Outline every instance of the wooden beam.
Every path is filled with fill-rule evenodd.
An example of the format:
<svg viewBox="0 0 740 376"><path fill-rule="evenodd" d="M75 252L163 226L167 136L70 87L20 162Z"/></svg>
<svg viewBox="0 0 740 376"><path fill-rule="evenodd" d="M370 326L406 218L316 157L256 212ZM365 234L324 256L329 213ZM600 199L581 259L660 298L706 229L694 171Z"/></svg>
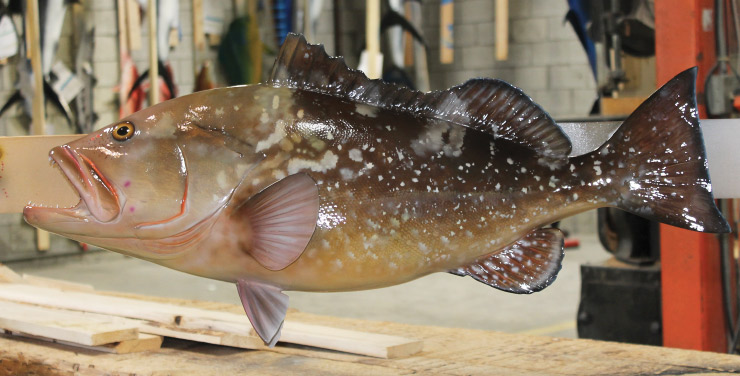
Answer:
<svg viewBox="0 0 740 376"><path fill-rule="evenodd" d="M54 339L82 345L96 346L129 340L138 339L138 328L133 325L116 322L116 318L102 318L97 315L91 315L83 313L59 310L53 310L8 302L0 302L0 328L5 330Z"/></svg>
<svg viewBox="0 0 740 376"><path fill-rule="evenodd" d="M70 291L77 291L90 292L94 291L94 287L91 285L78 283L62 280L43 277L26 274L24 273L22 277L22 281L30 285L42 287L56 288L61 290Z"/></svg>
<svg viewBox="0 0 740 376"><path fill-rule="evenodd" d="M48 151L52 148L82 137L82 135L67 135L65 136L40 136L0 137L0 213L21 213L26 205L30 202L48 205L74 206L79 200L79 196L74 190L60 171L51 167L49 163Z"/></svg>
<svg viewBox="0 0 740 376"><path fill-rule="evenodd" d="M141 26L141 16L139 4L137 0L120 0L125 2L125 28L126 32L125 34L128 45L126 52L140 50L142 45Z"/></svg>
<svg viewBox="0 0 740 376"><path fill-rule="evenodd" d="M5 284L0 286L0 300L51 307L59 309L78 310L92 313L119 316L127 318L148 321L137 326L141 332L185 339L207 343L254 349L261 349L265 347L254 331L246 315L195 308L80 292L68 292L34 286ZM292 343L369 356L384 358L404 357L421 351L423 343L414 339L349 330L342 330L326 326L312 325L290 321L285 323L282 333L281 342Z"/></svg>
<svg viewBox="0 0 740 376"><path fill-rule="evenodd" d="M41 341L63 344L64 345L83 349L115 354L127 354L159 350L163 342L163 337L144 333L139 333L139 337L135 339L97 346L90 346L59 340L48 338L41 336L36 336L15 332L11 332L12 336L17 336L29 338Z"/></svg>
<svg viewBox="0 0 740 376"><path fill-rule="evenodd" d="M508 12L509 4L508 0L496 0L495 5L495 22L496 44L495 42L496 59L500 61L508 59L508 47L509 29L508 20L509 10Z"/></svg>
<svg viewBox="0 0 740 376"><path fill-rule="evenodd" d="M453 0L442 0L440 6L440 62L444 64L450 64L454 62L454 36L453 32L454 24L454 5Z"/></svg>
<svg viewBox="0 0 740 376"><path fill-rule="evenodd" d="M156 105L159 101L159 79L158 56L157 20L157 0L148 0L148 10L147 8L149 47L149 80L150 84L149 99L149 106ZM161 48L167 48L167 46L161 46Z"/></svg>
<svg viewBox="0 0 740 376"><path fill-rule="evenodd" d="M40 22L38 0L31 0L26 2L27 6L26 12L26 32L30 39L29 49L33 74L33 82L34 92L32 100L32 115L31 134L36 135L41 135L45 134L45 123L44 92L43 88L44 78L42 67L41 45L40 32ZM38 251L47 251L50 247L50 237L48 232L36 229L36 246Z"/></svg>
<svg viewBox="0 0 740 376"><path fill-rule="evenodd" d="M22 283L24 282L22 277L11 269L4 265L0 263L0 283Z"/></svg>
<svg viewBox="0 0 740 376"><path fill-rule="evenodd" d="M282 332L281 341L291 343L344 352L388 359L403 358L421 352L423 347L423 341L404 337L362 332L308 324L297 322L286 321Z"/></svg>
<svg viewBox="0 0 740 376"><path fill-rule="evenodd" d="M372 79L381 78L382 68L379 64L380 46L380 0L366 0L366 33L367 69L366 76Z"/></svg>
<svg viewBox="0 0 740 376"><path fill-rule="evenodd" d="M201 51L205 49L206 45L204 25L203 0L192 0L193 32L193 41L195 49ZM194 69L197 69L197 67L194 63Z"/></svg>

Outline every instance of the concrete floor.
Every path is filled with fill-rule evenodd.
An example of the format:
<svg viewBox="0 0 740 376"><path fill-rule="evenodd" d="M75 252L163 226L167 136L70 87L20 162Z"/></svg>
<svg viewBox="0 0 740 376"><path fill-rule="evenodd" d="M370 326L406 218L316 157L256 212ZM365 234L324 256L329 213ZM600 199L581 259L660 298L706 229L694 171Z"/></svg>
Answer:
<svg viewBox="0 0 740 376"><path fill-rule="evenodd" d="M434 274L402 285L375 290L346 293L314 293L288 292L291 308L318 314L414 324L494 330L506 332L577 338L575 321L580 291L580 264L604 261L610 256L601 247L595 235L579 235L581 247L567 250L561 272L554 284L541 292L530 295L515 295L496 290L468 277L464 278L444 273ZM100 290L108 290L240 304L234 284L200 278L106 251L52 262L11 264L12 268L19 272L91 284Z"/></svg>

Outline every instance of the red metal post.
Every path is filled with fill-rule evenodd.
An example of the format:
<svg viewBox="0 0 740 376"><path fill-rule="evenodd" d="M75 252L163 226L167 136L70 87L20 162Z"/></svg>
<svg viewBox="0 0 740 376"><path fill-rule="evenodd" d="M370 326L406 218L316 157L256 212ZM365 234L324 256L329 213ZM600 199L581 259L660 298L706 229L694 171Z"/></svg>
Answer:
<svg viewBox="0 0 740 376"><path fill-rule="evenodd" d="M719 246L715 235L698 233L661 224L661 256L663 335L664 346L711 351L726 352L725 319L722 308L722 295ZM714 0L655 0L656 33L656 75L658 87L678 73L693 66L699 66L697 90L703 92L704 79L716 60L714 28ZM700 116L705 117L706 113L703 103L703 95L699 94Z"/></svg>

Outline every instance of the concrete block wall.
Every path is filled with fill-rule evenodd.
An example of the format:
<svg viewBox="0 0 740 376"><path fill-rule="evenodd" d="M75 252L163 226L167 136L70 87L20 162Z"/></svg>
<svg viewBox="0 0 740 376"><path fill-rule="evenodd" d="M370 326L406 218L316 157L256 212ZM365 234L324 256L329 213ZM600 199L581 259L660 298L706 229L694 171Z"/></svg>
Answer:
<svg viewBox="0 0 740 376"><path fill-rule="evenodd" d="M454 2L454 31L455 61L451 64L440 64L439 57L440 0L427 0L422 3L423 15L423 34L429 46L428 63L432 90L442 90L476 77L488 77L502 79L522 89L555 118L580 117L587 115L596 97L596 87L586 56L571 26L563 22L568 9L566 0L517 0L509 2L509 60L495 61L495 0L458 0ZM350 66L356 67L365 31L365 1L342 1L341 11L343 55ZM328 53L334 53L332 33L327 33L313 41L325 44ZM331 24L331 8L327 7L321 17L327 20L326 24Z"/></svg>

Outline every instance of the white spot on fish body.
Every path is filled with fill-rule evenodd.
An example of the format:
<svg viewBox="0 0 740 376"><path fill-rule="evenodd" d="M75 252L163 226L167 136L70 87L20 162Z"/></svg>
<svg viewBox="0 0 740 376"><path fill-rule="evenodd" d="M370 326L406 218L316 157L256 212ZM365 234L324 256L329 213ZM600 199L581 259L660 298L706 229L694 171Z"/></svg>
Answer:
<svg viewBox="0 0 740 376"><path fill-rule="evenodd" d="M498 182L495 187L495 188L497 191L500 190L501 186L500 182L499 184Z"/></svg>
<svg viewBox="0 0 740 376"><path fill-rule="evenodd" d="M577 193L574 193L573 196L573 200L577 200L579 196Z"/></svg>
<svg viewBox="0 0 740 376"><path fill-rule="evenodd" d="M378 108L364 104L360 103L356 103L356 112L361 115L368 117L374 118L377 117L378 109Z"/></svg>
<svg viewBox="0 0 740 376"><path fill-rule="evenodd" d="M349 152L349 158L354 161L356 162L360 162L363 160L361 151L358 149L351 149Z"/></svg>
<svg viewBox="0 0 740 376"><path fill-rule="evenodd" d="M219 187L223 189L228 188L229 185L227 176L225 171L224 170L220 170L217 175L216 180L216 181L219 186Z"/></svg>
<svg viewBox="0 0 740 376"><path fill-rule="evenodd" d="M309 169L315 172L324 172L329 170L335 168L339 158L329 149L324 155L320 161L308 160L296 158L291 159L288 164L288 171L291 175L296 173L303 169Z"/></svg>
<svg viewBox="0 0 740 376"><path fill-rule="evenodd" d="M218 116L223 116L224 112L223 107L220 107L215 110L215 115Z"/></svg>
<svg viewBox="0 0 740 376"><path fill-rule="evenodd" d="M522 187L522 191L525 195L527 193L527 189L525 186L523 189Z"/></svg>
<svg viewBox="0 0 740 376"><path fill-rule="evenodd" d="M256 152L259 152L268 148L276 144L286 137L285 126L285 122L282 120L277 120L274 132L265 139L258 142L255 149ZM264 112L262 116L267 116Z"/></svg>
<svg viewBox="0 0 740 376"><path fill-rule="evenodd" d="M347 168L342 168L339 170L341 177L342 175L342 179L346 180L350 180L354 178L354 173L351 169Z"/></svg>
<svg viewBox="0 0 740 376"><path fill-rule="evenodd" d="M575 169L575 167L572 163L570 166L570 170L572 173Z"/></svg>
<svg viewBox="0 0 740 376"><path fill-rule="evenodd" d="M334 137L331 131L328 131L326 136L327 140L333 140L334 138Z"/></svg>
<svg viewBox="0 0 740 376"><path fill-rule="evenodd" d="M506 158L508 159L506 160L508 164L513 165L514 161L510 158Z"/></svg>
<svg viewBox="0 0 740 376"><path fill-rule="evenodd" d="M272 107L274 110L278 109L279 105L279 97L278 95L274 95L272 101Z"/></svg>
<svg viewBox="0 0 740 376"><path fill-rule="evenodd" d="M595 171L597 176L601 175L602 173L600 166L597 165L593 167Z"/></svg>
<svg viewBox="0 0 740 376"><path fill-rule="evenodd" d="M378 181L382 181L384 178L382 175L378 175Z"/></svg>

